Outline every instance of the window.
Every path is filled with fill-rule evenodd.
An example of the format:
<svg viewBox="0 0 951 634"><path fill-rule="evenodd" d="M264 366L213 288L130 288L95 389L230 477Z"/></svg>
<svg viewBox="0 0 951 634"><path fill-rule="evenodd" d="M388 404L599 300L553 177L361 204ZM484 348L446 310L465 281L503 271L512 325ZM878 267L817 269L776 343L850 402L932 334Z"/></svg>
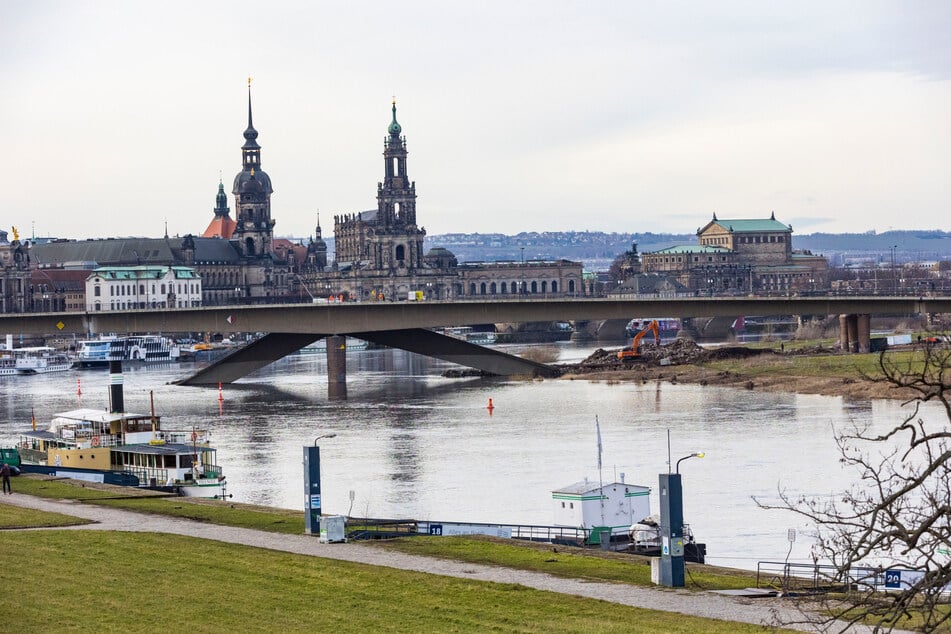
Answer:
<svg viewBox="0 0 951 634"><path fill-rule="evenodd" d="M101 290L100 286L96 285L94 289L94 296L97 297L101 296Z"/></svg>

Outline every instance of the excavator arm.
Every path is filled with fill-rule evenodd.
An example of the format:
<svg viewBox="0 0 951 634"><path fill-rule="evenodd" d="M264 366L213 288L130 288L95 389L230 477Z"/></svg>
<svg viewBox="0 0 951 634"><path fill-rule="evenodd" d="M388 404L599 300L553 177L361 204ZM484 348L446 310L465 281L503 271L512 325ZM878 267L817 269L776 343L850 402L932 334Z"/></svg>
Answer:
<svg viewBox="0 0 951 634"><path fill-rule="evenodd" d="M653 320L646 326L635 334L630 347L620 350L617 354L618 360L630 360L640 356L639 349L640 341L648 332L652 332L655 341L655 345L659 345L659 328L657 320Z"/></svg>

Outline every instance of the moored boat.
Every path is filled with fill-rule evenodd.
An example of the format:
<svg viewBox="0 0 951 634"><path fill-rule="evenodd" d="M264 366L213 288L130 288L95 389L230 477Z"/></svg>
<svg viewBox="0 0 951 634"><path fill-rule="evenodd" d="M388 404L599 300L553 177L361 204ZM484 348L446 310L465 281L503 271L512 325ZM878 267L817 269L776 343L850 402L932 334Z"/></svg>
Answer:
<svg viewBox="0 0 951 634"><path fill-rule="evenodd" d="M42 346L38 347L21 348L14 351L14 366L16 374L25 375L43 374L71 370L74 361L66 354L58 351L52 347Z"/></svg>
<svg viewBox="0 0 951 634"><path fill-rule="evenodd" d="M167 487L185 496L219 498L226 496L226 479L216 460L216 449L210 445L210 432L194 427L189 430L163 430L160 418L154 414L136 414L123 411L121 374L114 373L111 388L111 411L91 409L78 409L56 414L47 429L37 429L34 419L33 429L21 433L17 447L24 472L38 472L85 480L151 488Z"/></svg>
<svg viewBox="0 0 951 634"><path fill-rule="evenodd" d="M179 360L180 348L170 339L156 335L133 335L123 337L111 336L81 341L75 366L81 369L107 367L111 361L151 363L173 362Z"/></svg>

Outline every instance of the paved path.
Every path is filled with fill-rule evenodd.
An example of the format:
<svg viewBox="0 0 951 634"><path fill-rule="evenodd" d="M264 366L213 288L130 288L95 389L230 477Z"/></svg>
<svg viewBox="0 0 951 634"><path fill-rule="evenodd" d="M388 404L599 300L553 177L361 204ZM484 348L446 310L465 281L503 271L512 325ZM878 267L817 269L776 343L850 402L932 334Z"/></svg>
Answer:
<svg viewBox="0 0 951 634"><path fill-rule="evenodd" d="M640 587L623 584L562 578L542 573L410 555L356 543L323 544L315 536L279 534L249 529L215 525L189 520L134 512L71 501L51 500L16 493L4 497L1 502L93 520L94 524L60 528L55 530L103 530L170 533L305 555L484 581L517 584L536 589L597 599L625 605L717 619L763 625L775 624L778 616L783 622L804 621L802 614L786 600L771 598L742 598L677 589ZM817 631L805 625L787 627L804 631ZM848 632L871 632L871 630L852 627Z"/></svg>

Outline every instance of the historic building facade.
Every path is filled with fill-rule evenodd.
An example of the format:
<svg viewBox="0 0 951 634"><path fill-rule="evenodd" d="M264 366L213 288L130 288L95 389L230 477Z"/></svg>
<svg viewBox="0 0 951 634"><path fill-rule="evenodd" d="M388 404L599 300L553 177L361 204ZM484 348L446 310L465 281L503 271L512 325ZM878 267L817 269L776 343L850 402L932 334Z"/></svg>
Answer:
<svg viewBox="0 0 951 634"><path fill-rule="evenodd" d="M409 178L406 139L398 122L395 99L383 149L383 179L377 183L377 209L334 216L335 258L330 258L318 216L315 233L306 244L273 236L275 221L271 211L272 181L262 166L258 132L253 125L251 93L248 89L248 121L241 150L241 168L233 180L234 216L233 220L224 184L219 181L212 219L201 234L158 238L130 238L71 241L62 239L34 246L33 266L48 278L56 277L56 271L153 267L191 270L200 281L201 305L303 301L328 297L356 301L423 299L438 300L534 295L567 296L583 294L582 263L565 260L460 264L452 253L441 247L422 252L426 230L417 224L415 182ZM160 306L161 281L156 294L87 296L84 305L94 310L116 310ZM12 303L18 291L15 283L4 282ZM178 299L171 303L166 289L165 306L178 305Z"/></svg>
<svg viewBox="0 0 951 634"><path fill-rule="evenodd" d="M641 255L642 268L645 273L657 273L672 276L693 294L740 294L768 292L788 293L825 288L827 284L828 263L825 258L811 253L792 250L792 227L776 220L774 213L767 219L718 219L714 213L712 220L697 231L698 245L680 245Z"/></svg>
<svg viewBox="0 0 951 634"><path fill-rule="evenodd" d="M248 99L248 122L241 151L241 170L235 175L232 193L235 198L236 221L231 219L223 184L219 182L213 220L201 236L186 235L181 237L106 239L77 241L61 240L32 245L33 267L55 278L54 269L90 270L99 267L189 267L201 280L201 305L285 301L292 288L294 277L288 259L289 248L275 248L270 202L273 189L270 178L261 166L261 146L257 143L258 134L253 125L250 85ZM100 303L101 310L110 310L113 304L130 308L143 302L114 298ZM93 298L86 297L86 306Z"/></svg>
<svg viewBox="0 0 951 634"><path fill-rule="evenodd" d="M30 246L29 242L21 243L19 236L14 228L14 239L10 242L7 231L0 231L0 312L9 313L27 312L31 309L33 303L30 264Z"/></svg>
<svg viewBox="0 0 951 634"><path fill-rule="evenodd" d="M201 279L192 268L177 266L136 266L132 267L101 267L93 270L86 280L86 303L85 310L90 311L196 307L201 306L202 294Z"/></svg>
<svg viewBox="0 0 951 634"><path fill-rule="evenodd" d="M332 266L324 270L307 269L301 273L304 282L315 296L330 295L343 296L361 301L400 300L422 297L429 300L502 298L529 295L561 296L582 294L582 264L565 260L516 262L477 262L459 263L451 252L441 247L422 252L426 230L417 224L417 198L415 184L409 177L406 139L397 118L395 99L383 149L383 180L377 183L377 208L372 210L335 216L334 230L336 257ZM326 246L320 238L319 222L312 260L320 261L321 248L326 264Z"/></svg>

